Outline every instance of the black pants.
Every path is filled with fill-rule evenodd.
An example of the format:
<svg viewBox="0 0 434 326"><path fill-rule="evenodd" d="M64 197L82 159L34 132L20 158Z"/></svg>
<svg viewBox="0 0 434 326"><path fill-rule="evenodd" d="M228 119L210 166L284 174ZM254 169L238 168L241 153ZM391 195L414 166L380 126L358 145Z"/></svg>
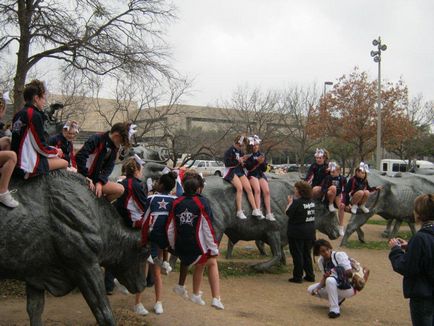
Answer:
<svg viewBox="0 0 434 326"><path fill-rule="evenodd" d="M410 298L410 309L412 322L413 326L434 326L434 299Z"/></svg>
<svg viewBox="0 0 434 326"><path fill-rule="evenodd" d="M303 269L306 277L309 278L314 279L315 276L313 270L313 266L311 254L312 249L314 240L308 239L302 239L288 238L290 252L293 259L294 268L293 271L293 278L298 280L302 280L303 276Z"/></svg>

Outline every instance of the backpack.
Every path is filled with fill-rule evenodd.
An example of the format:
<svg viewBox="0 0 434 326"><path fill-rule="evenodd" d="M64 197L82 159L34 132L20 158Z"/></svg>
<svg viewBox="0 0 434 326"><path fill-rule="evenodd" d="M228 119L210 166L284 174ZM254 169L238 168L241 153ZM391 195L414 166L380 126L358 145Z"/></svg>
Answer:
<svg viewBox="0 0 434 326"><path fill-rule="evenodd" d="M349 256L349 260L351 265L352 272L352 276L349 281L351 285L355 290L360 291L364 288L369 276L369 272L370 272L368 268L364 267L355 259ZM334 264L337 266L338 264L336 257L336 251L333 255Z"/></svg>

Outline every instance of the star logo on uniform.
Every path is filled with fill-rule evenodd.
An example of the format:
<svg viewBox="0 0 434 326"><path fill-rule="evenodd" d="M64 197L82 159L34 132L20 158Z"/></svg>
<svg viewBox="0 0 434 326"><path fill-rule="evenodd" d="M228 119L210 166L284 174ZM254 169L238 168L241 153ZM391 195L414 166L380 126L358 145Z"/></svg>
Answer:
<svg viewBox="0 0 434 326"><path fill-rule="evenodd" d="M159 209L167 209L167 204L168 206L169 202L165 202L163 198L160 202L156 202L159 204Z"/></svg>
<svg viewBox="0 0 434 326"><path fill-rule="evenodd" d="M189 224L189 225L193 226L193 221L196 216L192 213L187 210L189 209L185 209L185 211L178 215L179 219L181 225L185 224Z"/></svg>

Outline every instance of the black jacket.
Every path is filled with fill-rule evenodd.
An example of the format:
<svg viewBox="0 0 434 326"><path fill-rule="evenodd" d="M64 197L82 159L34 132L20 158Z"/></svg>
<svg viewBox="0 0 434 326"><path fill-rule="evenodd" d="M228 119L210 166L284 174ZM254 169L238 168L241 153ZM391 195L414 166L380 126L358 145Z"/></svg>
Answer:
<svg viewBox="0 0 434 326"><path fill-rule="evenodd" d="M432 225L429 227L423 227L412 237L408 244L406 252L398 246L393 247L389 255L394 271L404 276L403 281L403 290L405 298L415 298L434 299L434 226Z"/></svg>
<svg viewBox="0 0 434 326"><path fill-rule="evenodd" d="M90 178L94 183L101 182L104 186L108 181L109 175L112 173L117 155L118 150L112 141L109 136L109 132L101 134L95 134L89 137L89 139L85 142L83 146L76 155L76 161L78 172L86 177Z"/></svg>
<svg viewBox="0 0 434 326"><path fill-rule="evenodd" d="M304 180L311 184L312 187L319 186L321 186L326 176L330 174L327 170L328 166L325 162L323 165L319 165L315 162L316 163L311 164Z"/></svg>
<svg viewBox="0 0 434 326"><path fill-rule="evenodd" d="M287 232L288 238L303 239L315 239L315 204L312 200L303 198L293 199L293 202L286 212L287 216L289 217L288 221L288 225Z"/></svg>

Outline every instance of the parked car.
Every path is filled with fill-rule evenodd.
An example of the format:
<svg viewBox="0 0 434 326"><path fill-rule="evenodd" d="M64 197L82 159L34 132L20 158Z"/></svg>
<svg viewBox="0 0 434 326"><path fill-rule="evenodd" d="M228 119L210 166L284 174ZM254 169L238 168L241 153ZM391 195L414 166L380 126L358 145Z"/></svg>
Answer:
<svg viewBox="0 0 434 326"><path fill-rule="evenodd" d="M204 177L205 176L214 175L222 177L224 173L224 163L220 161L202 160L196 160L193 162L187 162L186 166L190 169L195 169L198 173L202 173Z"/></svg>

